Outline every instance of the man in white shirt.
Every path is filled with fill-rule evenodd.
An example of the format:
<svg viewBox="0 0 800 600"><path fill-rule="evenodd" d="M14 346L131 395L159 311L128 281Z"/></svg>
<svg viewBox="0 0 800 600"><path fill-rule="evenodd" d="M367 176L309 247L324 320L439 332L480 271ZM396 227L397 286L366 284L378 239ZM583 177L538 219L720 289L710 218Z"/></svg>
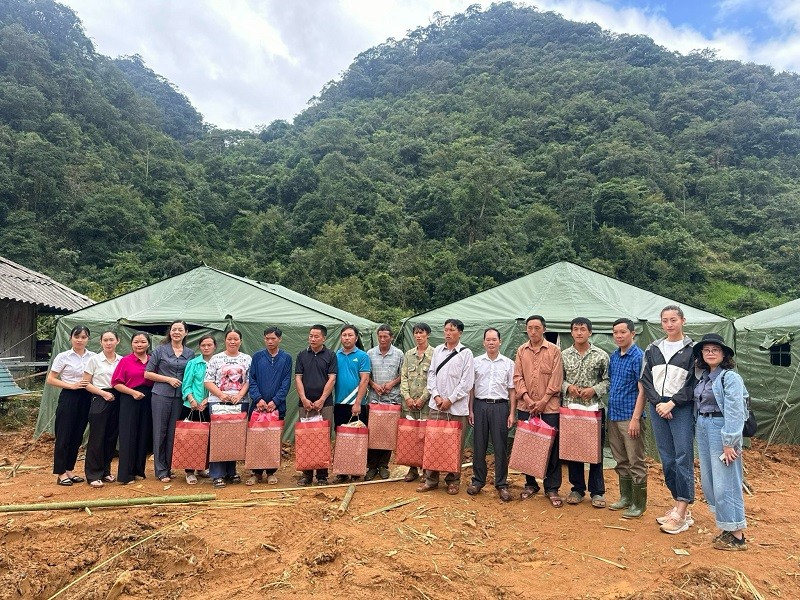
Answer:
<svg viewBox="0 0 800 600"><path fill-rule="evenodd" d="M435 348L428 376L428 389L430 393L429 412L429 419L437 419L442 414L450 415L449 419L459 421L462 425L462 445L468 422L468 398L474 384L473 362L474 358L472 351L459 342L464 329L464 323L457 319L447 319L443 328L445 343ZM440 475L438 471L426 470L424 482L417 488L417 492L426 492L438 488ZM446 474L447 494L454 495L459 493L460 475L460 471Z"/></svg>
<svg viewBox="0 0 800 600"><path fill-rule="evenodd" d="M485 330L483 344L487 352L474 359L474 386L469 403L469 421L473 426L473 479L467 490L468 495L477 495L486 483L487 473L486 455L490 436L494 448L495 468L495 486L502 501L507 502L512 499L507 483L508 461L507 443L509 430L514 424L516 412L516 395L514 387L514 362L499 353L501 341L499 330L490 327Z"/></svg>

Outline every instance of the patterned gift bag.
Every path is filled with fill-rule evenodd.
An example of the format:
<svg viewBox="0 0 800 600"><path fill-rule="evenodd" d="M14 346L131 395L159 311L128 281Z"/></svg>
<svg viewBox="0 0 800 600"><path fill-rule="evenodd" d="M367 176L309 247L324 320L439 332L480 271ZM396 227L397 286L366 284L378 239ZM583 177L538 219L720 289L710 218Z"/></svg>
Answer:
<svg viewBox="0 0 800 600"><path fill-rule="evenodd" d="M601 434L602 420L601 410L585 410L560 407L559 452L560 459L585 463L600 463L602 459Z"/></svg>
<svg viewBox="0 0 800 600"><path fill-rule="evenodd" d="M210 422L194 422L187 419L176 423L171 467L175 469L186 469L203 470L207 468L208 461Z"/></svg>
<svg viewBox="0 0 800 600"><path fill-rule="evenodd" d="M541 479L545 477L550 452L558 431L539 418L535 417L527 421L518 421L511 454L509 461L509 468Z"/></svg>
<svg viewBox="0 0 800 600"><path fill-rule="evenodd" d="M369 434L369 429L361 423L360 425L346 425L336 427L336 440L333 461L333 474L364 476L367 470L366 466Z"/></svg>
<svg viewBox="0 0 800 600"><path fill-rule="evenodd" d="M395 450L397 441L397 427L400 416L401 406L394 404L368 404L369 416L369 449Z"/></svg>
<svg viewBox="0 0 800 600"><path fill-rule="evenodd" d="M215 462L236 461L244 459L246 454L247 413L239 412L234 414L218 414L212 413L211 418L209 462Z"/></svg>
<svg viewBox="0 0 800 600"><path fill-rule="evenodd" d="M282 429L284 421L273 418L278 416L277 410L267 414L254 411L248 424L246 444L245 468L252 469L280 469Z"/></svg>
<svg viewBox="0 0 800 600"><path fill-rule="evenodd" d="M397 427L397 441L395 459L397 464L413 467L422 467L423 461L425 441L426 420L406 419L399 419Z"/></svg>
<svg viewBox="0 0 800 600"><path fill-rule="evenodd" d="M325 420L297 422L295 426L295 468L299 471L322 469L328 469L331 465L330 421Z"/></svg>
<svg viewBox="0 0 800 600"><path fill-rule="evenodd" d="M424 454L422 467L426 470L457 473L461 471L461 447L462 425L460 421L452 420L438 420L429 419L425 428Z"/></svg>

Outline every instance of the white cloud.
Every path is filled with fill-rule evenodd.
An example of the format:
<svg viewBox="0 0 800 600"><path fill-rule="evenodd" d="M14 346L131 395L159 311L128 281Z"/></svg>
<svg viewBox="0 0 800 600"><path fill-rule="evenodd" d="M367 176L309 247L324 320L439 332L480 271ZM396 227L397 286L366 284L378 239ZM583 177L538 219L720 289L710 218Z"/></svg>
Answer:
<svg viewBox="0 0 800 600"><path fill-rule="evenodd" d="M207 121L224 127L250 128L277 119L292 119L328 81L338 78L358 54L391 37L402 38L407 31L430 24L433 13L454 14L474 3L467 0L291 0L202 0L190 1L136 0L61 0L75 10L100 52L111 56L139 53L151 69L175 83L204 115ZM670 23L668 7L657 12L644 8L616 7L599 0L544 0L526 3L562 14L567 19L596 23L615 32L647 35L668 49L683 53L702 48L716 48L720 57L771 64L778 69L800 70L800 4L792 0L773 0L767 3L754 0L723 0L717 4L720 26L710 38L687 26L675 26ZM747 31L726 30L723 23L726 12L755 8L763 9L775 23L775 38L758 45Z"/></svg>

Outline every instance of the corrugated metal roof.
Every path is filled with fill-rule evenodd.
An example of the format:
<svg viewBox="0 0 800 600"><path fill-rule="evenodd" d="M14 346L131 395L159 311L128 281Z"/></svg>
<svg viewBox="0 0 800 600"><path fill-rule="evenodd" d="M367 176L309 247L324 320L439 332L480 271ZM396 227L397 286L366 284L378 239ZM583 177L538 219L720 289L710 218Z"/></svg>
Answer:
<svg viewBox="0 0 800 600"><path fill-rule="evenodd" d="M56 311L71 312L90 306L95 303L91 299L75 291L40 273L36 272L0 256L0 299L12 300L36 305L39 307Z"/></svg>

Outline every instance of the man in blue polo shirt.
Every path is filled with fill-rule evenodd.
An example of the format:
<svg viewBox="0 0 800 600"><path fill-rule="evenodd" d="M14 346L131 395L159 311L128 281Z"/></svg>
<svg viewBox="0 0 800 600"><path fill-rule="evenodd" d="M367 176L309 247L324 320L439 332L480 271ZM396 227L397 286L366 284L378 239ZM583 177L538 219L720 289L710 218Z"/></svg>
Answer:
<svg viewBox="0 0 800 600"><path fill-rule="evenodd" d="M643 412L645 404L645 396L640 382L644 353L634 342L635 331L633 321L622 317L614 322L612 328L614 342L619 347L610 355L609 370L610 381L608 407L608 434L609 444L617 465L615 469L619 477L620 499L608 506L612 510L624 510L622 516L626 518L638 518L645 512L647 499L647 466L643 435L644 431Z"/></svg>
<svg viewBox="0 0 800 600"><path fill-rule="evenodd" d="M358 331L354 325L345 325L342 329L340 336L341 347L336 354L338 372L335 384L334 422L336 426L344 425L353 418L357 417L367 423L366 397L371 368L370 360L366 352L358 346ZM333 479L334 483L343 483L349 480L350 476L340 474Z"/></svg>
<svg viewBox="0 0 800 600"><path fill-rule="evenodd" d="M264 330L264 337L265 349L259 350L253 354L249 376L249 393L251 400L249 414L256 410L270 412L277 411L281 420L285 419L286 407L286 398L291 384L292 366L292 357L285 351L279 348L282 337L282 330L277 327L270 327ZM246 485L253 485L262 481L263 469L254 469ZM277 484L276 469L267 469L267 484Z"/></svg>

